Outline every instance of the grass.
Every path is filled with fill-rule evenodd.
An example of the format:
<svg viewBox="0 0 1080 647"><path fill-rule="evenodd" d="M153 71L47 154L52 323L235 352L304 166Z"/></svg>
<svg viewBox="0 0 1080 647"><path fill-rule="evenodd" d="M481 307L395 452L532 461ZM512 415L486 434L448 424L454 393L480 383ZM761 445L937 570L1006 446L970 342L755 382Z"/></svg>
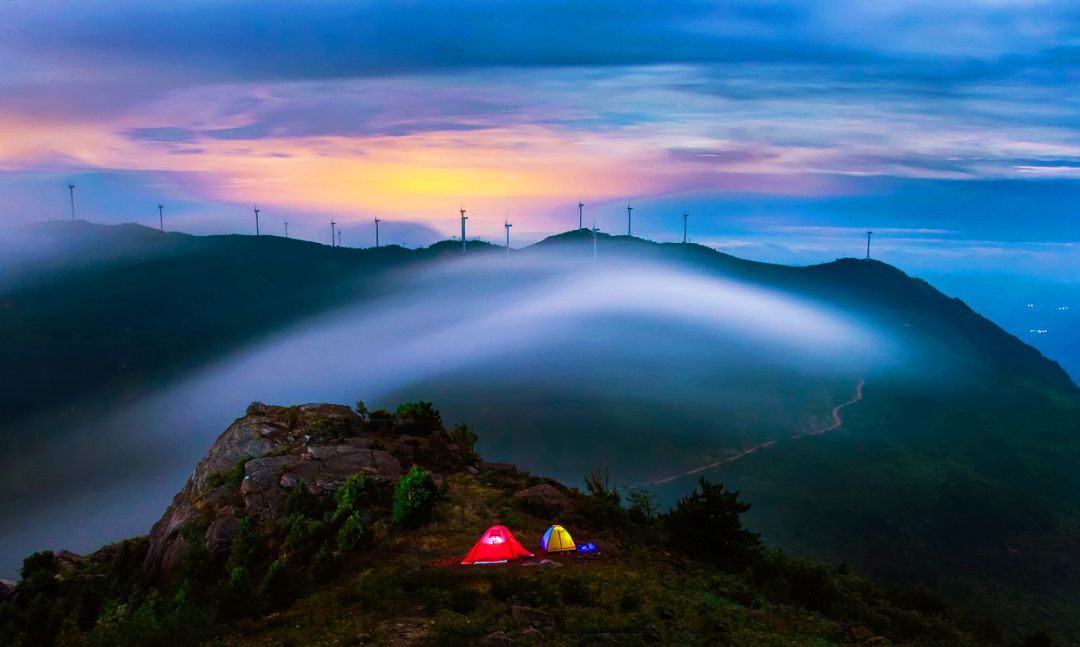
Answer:
<svg viewBox="0 0 1080 647"><path fill-rule="evenodd" d="M346 576L304 598L285 611L259 619L244 621L213 642L226 646L281 645L417 644L448 645L474 644L493 631L505 631L518 645L546 644L557 635L561 644L680 645L836 645L854 623L829 617L764 593L744 575L726 573L658 547L630 547L618 554L590 560L572 553L552 557L561 567L527 566L520 562L494 566L463 566L456 564L489 524L506 523L521 543L536 553L538 540L550 522L518 511L505 491L486 486L470 476L461 474L447 477L447 492L430 524L417 530L403 532L384 526L369 551L356 556L345 566ZM930 634L909 644L964 644L972 641L946 620L919 616L920 630ZM514 616L515 604L552 613L554 624L534 626ZM613 539L612 533L571 526L576 540Z"/></svg>

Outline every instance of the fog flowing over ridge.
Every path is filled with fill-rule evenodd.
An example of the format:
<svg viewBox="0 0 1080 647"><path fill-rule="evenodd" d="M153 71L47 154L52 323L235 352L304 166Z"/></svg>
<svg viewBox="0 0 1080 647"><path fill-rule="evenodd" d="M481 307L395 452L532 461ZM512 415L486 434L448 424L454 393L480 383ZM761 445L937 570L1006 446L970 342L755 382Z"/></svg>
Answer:
<svg viewBox="0 0 1080 647"><path fill-rule="evenodd" d="M634 467L641 458L619 462L617 458L638 443L630 432L615 444L601 434L563 446L529 437L530 424L515 432L519 418L498 406L529 394L574 393L594 404L579 423L622 414L641 404L663 410L699 409L718 420L718 411L744 409L753 397L768 413L725 429L703 430L695 442L711 435L714 447L735 446L747 439L764 438L798 421L774 415L777 395L756 395L753 380L814 382L857 377L869 366L894 363L897 351L889 340L850 316L783 293L709 275L684 266L605 256L597 265L553 254L505 260L500 253L480 258L439 262L399 273L384 283L382 295L311 320L222 360L100 419L73 417L49 441L6 459L3 466L25 496L7 501L2 512L19 530L5 533L0 551L7 573L29 551L46 546L88 550L107 540L146 530L211 442L253 400L285 404L313 401L352 402L361 397L372 406L392 407L402 397L434 399L449 421L477 422L489 459L515 461L572 481L580 477L577 467L602 458L632 477L647 475ZM574 430L577 404L555 401L548 409L568 419L566 431ZM557 461L560 453L574 454L573 461ZM67 530L75 524L85 531L74 536ZM80 491L77 505L65 492Z"/></svg>

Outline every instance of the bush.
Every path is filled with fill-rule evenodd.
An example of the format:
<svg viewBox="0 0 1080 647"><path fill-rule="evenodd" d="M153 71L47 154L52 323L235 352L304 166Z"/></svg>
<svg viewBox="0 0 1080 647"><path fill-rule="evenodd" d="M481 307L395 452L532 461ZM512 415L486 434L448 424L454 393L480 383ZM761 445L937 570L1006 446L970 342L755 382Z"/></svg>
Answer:
<svg viewBox="0 0 1080 647"><path fill-rule="evenodd" d="M574 576L564 576L559 583L559 589L560 597L564 603L571 605L582 606L586 606L591 604L593 600L593 592L585 578Z"/></svg>
<svg viewBox="0 0 1080 647"><path fill-rule="evenodd" d="M328 418L318 418L308 423L305 429L305 433L313 441L342 440L348 437L348 430L344 424L336 424Z"/></svg>
<svg viewBox="0 0 1080 647"><path fill-rule="evenodd" d="M740 515L750 509L750 505L738 501L738 492L727 491L722 484L713 484L701 477L698 487L687 496L679 500L674 508L664 515L663 519L668 535L668 541L675 548L693 557L714 563L727 568L739 568L749 565L761 552L760 536L743 528Z"/></svg>
<svg viewBox="0 0 1080 647"><path fill-rule="evenodd" d="M628 517L630 522L640 526L648 526L652 524L657 520L658 508L651 492L641 489L631 489L627 496L628 506Z"/></svg>
<svg viewBox="0 0 1080 647"><path fill-rule="evenodd" d="M464 458L472 459L476 458L475 447L478 437L472 425L464 424L457 424L451 430L448 435L451 441L459 447Z"/></svg>
<svg viewBox="0 0 1080 647"><path fill-rule="evenodd" d="M333 580L336 576L340 574L340 560L331 549L327 542L319 550L312 559L309 571L312 578L318 582L327 582Z"/></svg>
<svg viewBox="0 0 1080 647"><path fill-rule="evenodd" d="M442 426L441 415L430 402L419 401L404 403L398 406L395 414L395 418L399 424L411 428L416 431L427 432L434 431Z"/></svg>
<svg viewBox="0 0 1080 647"><path fill-rule="evenodd" d="M357 511L350 514L338 530L336 537L339 549L344 552L350 552L360 545L364 537L364 529L361 512Z"/></svg>
<svg viewBox="0 0 1080 647"><path fill-rule="evenodd" d="M357 400L355 404L354 409L359 416L363 419L366 420L369 413L367 406L363 400Z"/></svg>
<svg viewBox="0 0 1080 647"><path fill-rule="evenodd" d="M369 484L365 475L361 473L348 477L342 485L334 494L334 498L336 505L334 516L335 520L343 519L361 510L363 505L368 502L369 492Z"/></svg>
<svg viewBox="0 0 1080 647"><path fill-rule="evenodd" d="M437 488L430 473L414 465L399 481L395 490L392 509L392 520L394 524L407 528L415 528L427 523L430 519L437 495Z"/></svg>
<svg viewBox="0 0 1080 647"><path fill-rule="evenodd" d="M234 465L227 470L216 472L208 476L205 481L205 487L209 489L213 489L226 484L231 488L238 488L243 481L246 471L246 463L254 458L253 456L246 456L234 462Z"/></svg>
<svg viewBox="0 0 1080 647"><path fill-rule="evenodd" d="M260 596L270 609L282 609L293 601L295 594L295 588L292 584L284 562L276 559L271 565L263 579L260 589Z"/></svg>

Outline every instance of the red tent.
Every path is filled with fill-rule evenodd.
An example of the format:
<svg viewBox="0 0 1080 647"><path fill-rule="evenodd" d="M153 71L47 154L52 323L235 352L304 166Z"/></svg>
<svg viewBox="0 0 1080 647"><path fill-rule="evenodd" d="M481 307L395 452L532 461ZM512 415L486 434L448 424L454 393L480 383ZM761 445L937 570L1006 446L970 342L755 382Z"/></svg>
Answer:
<svg viewBox="0 0 1080 647"><path fill-rule="evenodd" d="M529 552L519 543L505 526L495 525L486 530L461 563L466 565L471 564L502 563L511 560L533 557L533 554Z"/></svg>

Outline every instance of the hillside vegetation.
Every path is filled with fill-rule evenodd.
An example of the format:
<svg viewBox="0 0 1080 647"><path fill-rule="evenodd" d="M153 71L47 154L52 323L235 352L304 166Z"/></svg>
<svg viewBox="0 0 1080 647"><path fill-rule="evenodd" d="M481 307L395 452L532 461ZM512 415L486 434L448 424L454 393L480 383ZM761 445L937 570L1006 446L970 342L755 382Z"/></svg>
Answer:
<svg viewBox="0 0 1080 647"><path fill-rule="evenodd" d="M1000 631L990 623L964 621L927 593L890 591L848 570L767 550L739 518L749 507L733 492L705 480L663 515L646 492L612 489L602 468L588 475L586 492L500 464L486 464L474 453L475 432L463 425L446 431L436 410L426 403L414 403L390 412L319 405L286 408L255 405L220 437L151 535L108 546L87 557L39 552L26 559L19 584L0 601L0 643L7 645L178 645L507 644L957 645L999 643ZM463 566L457 564L488 524L505 523L537 558L497 565ZM555 520L571 530L578 542L594 542L597 552L544 555L536 546L544 529ZM259 474L271 461L278 465L269 480ZM237 452L254 451L221 470ZM294 478L303 471L313 482Z"/></svg>

